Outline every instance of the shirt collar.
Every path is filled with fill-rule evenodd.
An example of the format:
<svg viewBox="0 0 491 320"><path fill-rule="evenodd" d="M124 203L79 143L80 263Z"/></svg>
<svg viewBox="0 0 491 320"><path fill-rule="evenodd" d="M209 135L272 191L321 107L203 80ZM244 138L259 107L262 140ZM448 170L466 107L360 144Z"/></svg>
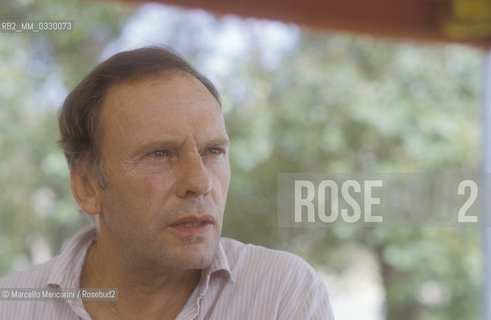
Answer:
<svg viewBox="0 0 491 320"><path fill-rule="evenodd" d="M89 225L80 230L68 243L64 248L61 254L56 259L56 267L52 269L47 279L49 287L72 288L79 288L80 279L83 265L85 260L88 249L92 243L96 240L96 230L95 225ZM230 268L228 260L221 242L219 241L216 255L209 268L204 269L203 272L207 278L212 275L223 273L234 282L234 278Z"/></svg>
<svg viewBox="0 0 491 320"><path fill-rule="evenodd" d="M230 268L228 260L226 255L221 241L219 241L216 255L211 265L207 270L205 269L205 273L211 275L222 271L233 281L231 282L235 282L235 280L232 272Z"/></svg>

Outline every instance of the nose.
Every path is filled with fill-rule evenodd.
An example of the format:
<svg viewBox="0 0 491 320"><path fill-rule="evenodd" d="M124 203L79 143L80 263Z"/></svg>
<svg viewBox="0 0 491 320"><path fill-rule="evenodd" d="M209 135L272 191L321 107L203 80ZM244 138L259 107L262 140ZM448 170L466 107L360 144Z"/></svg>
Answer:
<svg viewBox="0 0 491 320"><path fill-rule="evenodd" d="M206 167L203 163L201 156L197 153L193 153L180 160L180 169L179 180L177 186L177 195L182 198L191 197L199 197L208 194L211 190L211 179Z"/></svg>

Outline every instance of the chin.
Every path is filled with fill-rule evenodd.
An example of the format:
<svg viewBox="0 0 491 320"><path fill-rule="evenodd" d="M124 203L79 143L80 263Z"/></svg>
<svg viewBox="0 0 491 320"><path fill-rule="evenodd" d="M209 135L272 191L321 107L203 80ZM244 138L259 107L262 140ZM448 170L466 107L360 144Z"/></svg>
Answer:
<svg viewBox="0 0 491 320"><path fill-rule="evenodd" d="M182 261L182 266L186 269L204 269L209 267L212 263L215 257L217 251L218 245L218 240L216 243L198 242L193 243L191 242L179 253L180 257L177 259Z"/></svg>

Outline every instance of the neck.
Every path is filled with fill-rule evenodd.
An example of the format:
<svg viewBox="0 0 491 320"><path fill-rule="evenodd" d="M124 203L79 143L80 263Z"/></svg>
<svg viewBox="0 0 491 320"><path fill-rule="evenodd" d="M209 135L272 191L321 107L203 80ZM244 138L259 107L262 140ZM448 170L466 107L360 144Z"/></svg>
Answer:
<svg viewBox="0 0 491 320"><path fill-rule="evenodd" d="M101 287L112 287L128 293L134 292L140 295L150 295L164 291L173 291L190 283L194 286L199 278L200 270L180 270L169 268L163 268L150 263L142 262L135 259L128 259L124 256L118 255L113 251L107 250L100 243L96 242L93 246L94 265L94 272L99 278Z"/></svg>
<svg viewBox="0 0 491 320"><path fill-rule="evenodd" d="M118 288L118 300L107 303L107 301L96 301L92 304L88 301L84 302L86 308L93 317L95 313L105 316L122 319L143 318L151 319L155 318L164 319L174 319L181 310L199 281L200 275L200 270L180 270L164 268L129 258L114 248L105 244L104 239L100 238L98 233L98 240L89 248L81 277L81 287L105 288Z"/></svg>

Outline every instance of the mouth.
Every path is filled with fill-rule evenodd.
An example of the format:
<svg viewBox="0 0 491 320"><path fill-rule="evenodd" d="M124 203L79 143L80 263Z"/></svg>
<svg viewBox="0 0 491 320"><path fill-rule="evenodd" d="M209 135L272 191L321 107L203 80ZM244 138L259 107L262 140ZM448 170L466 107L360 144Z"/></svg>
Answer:
<svg viewBox="0 0 491 320"><path fill-rule="evenodd" d="M206 215L192 215L184 217L174 221L169 224L171 226L178 226L193 227L197 227L201 225L208 224L214 224L215 220L213 216L205 214Z"/></svg>
<svg viewBox="0 0 491 320"><path fill-rule="evenodd" d="M191 221L187 222L183 222L178 224L174 224L170 226L176 226L193 227L198 227L208 223L207 221L196 221L192 222Z"/></svg>
<svg viewBox="0 0 491 320"><path fill-rule="evenodd" d="M172 222L168 225L171 230L179 237L185 240L193 242L200 238L200 237L204 237L207 233L211 231L214 224L214 220L213 216L207 215L202 216L188 216Z"/></svg>

